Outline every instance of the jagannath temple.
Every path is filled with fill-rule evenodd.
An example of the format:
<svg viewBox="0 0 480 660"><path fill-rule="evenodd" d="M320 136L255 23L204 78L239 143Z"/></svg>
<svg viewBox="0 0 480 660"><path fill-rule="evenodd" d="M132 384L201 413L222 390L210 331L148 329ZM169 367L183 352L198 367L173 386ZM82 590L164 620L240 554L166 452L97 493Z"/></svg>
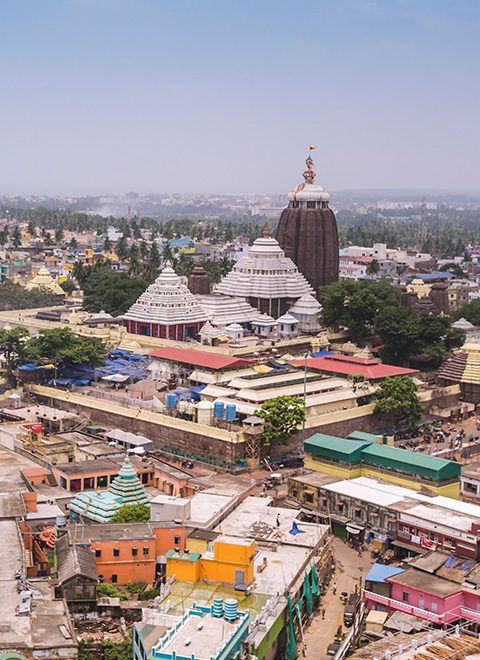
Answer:
<svg viewBox="0 0 480 660"><path fill-rule="evenodd" d="M115 477L106 491L100 491L81 492L69 503L70 519L74 521L84 520L95 523L105 523L110 521L120 508L127 505L148 504L149 500L144 488L127 455L117 477Z"/></svg>
<svg viewBox="0 0 480 660"><path fill-rule="evenodd" d="M188 288L182 278L176 274L172 267L168 264L162 271L158 278L144 292L123 316L123 320L129 333L183 341L197 336L200 329L208 319L208 315L202 307L197 299Z"/></svg>
<svg viewBox="0 0 480 660"><path fill-rule="evenodd" d="M304 295L314 293L312 288L303 275L290 258L286 256L276 239L270 236L269 226L265 226L262 237L255 240L245 257L241 258L217 286L216 292L226 296L243 298L255 309L276 319L286 313L295 302Z"/></svg>
<svg viewBox="0 0 480 660"><path fill-rule="evenodd" d="M334 213L329 206L330 194L320 185L315 183L316 174L314 170L314 162L309 154L306 163L307 169L303 172L304 181L289 193L289 206L282 211L278 226L276 236L280 246L284 251L286 257L292 259L300 271L306 278L317 295L319 287L338 281L339 273L339 249L337 223ZM316 147L310 147L310 151Z"/></svg>

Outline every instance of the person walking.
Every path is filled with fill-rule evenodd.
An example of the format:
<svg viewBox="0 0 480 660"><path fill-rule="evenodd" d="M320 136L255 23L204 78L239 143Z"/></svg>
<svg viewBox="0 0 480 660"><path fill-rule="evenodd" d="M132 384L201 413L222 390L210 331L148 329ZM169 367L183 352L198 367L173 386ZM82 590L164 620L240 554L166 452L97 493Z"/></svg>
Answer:
<svg viewBox="0 0 480 660"><path fill-rule="evenodd" d="M322 620L326 619L325 618L325 609L323 608L322 607L321 612Z"/></svg>
<svg viewBox="0 0 480 660"><path fill-rule="evenodd" d="M336 582L334 582L332 587L333 595L336 595L337 587Z"/></svg>

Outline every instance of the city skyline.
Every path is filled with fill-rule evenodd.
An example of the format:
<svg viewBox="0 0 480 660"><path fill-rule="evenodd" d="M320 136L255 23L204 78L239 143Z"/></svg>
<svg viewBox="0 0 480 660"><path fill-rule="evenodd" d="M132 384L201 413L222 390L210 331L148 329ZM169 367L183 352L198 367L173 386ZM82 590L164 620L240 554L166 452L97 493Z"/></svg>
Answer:
<svg viewBox="0 0 480 660"><path fill-rule="evenodd" d="M139 192L285 193L300 182L309 143L317 145L314 157L319 182L329 190L390 189L476 190L480 140L476 126L480 96L477 76L479 48L476 37L480 20L480 7L474 2L378 2L374 0L312 3L302 7L290 2L176 2L81 2L21 0L2 4L0 15L3 27L0 67L6 93L3 111L3 156L0 167L0 194L111 194L135 190Z"/></svg>

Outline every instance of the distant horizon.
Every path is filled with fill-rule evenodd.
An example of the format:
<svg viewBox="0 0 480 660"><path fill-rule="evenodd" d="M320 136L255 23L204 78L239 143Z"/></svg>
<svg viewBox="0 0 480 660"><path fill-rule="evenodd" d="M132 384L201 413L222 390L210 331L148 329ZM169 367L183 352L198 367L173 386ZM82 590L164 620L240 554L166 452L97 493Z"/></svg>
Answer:
<svg viewBox="0 0 480 660"><path fill-rule="evenodd" d="M301 181L309 146L317 146L313 156L318 180L329 191L400 189L477 191L480 166L480 90L478 66L480 59L480 3L467 0L440 2L436 0L321 0L298 6L288 0L196 1L159 2L155 0L18 0L0 3L2 31L0 66L4 95L2 110L2 157L0 161L0 193L7 195L58 195L65 196L121 194L102 191L151 190L218 191L210 194L264 194L244 191L273 190L288 192Z"/></svg>

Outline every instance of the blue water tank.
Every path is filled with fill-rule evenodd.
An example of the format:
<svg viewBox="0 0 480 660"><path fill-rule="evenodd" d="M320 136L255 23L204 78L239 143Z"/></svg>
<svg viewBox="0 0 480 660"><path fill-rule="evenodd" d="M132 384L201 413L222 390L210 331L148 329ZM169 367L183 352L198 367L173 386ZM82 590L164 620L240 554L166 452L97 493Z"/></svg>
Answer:
<svg viewBox="0 0 480 660"><path fill-rule="evenodd" d="M166 396L166 404L168 409L175 409L177 404L177 396L175 392L168 392Z"/></svg>
<svg viewBox="0 0 480 660"><path fill-rule="evenodd" d="M229 421L234 421L236 418L236 405L234 404L227 404L226 407L226 420Z"/></svg>
<svg viewBox="0 0 480 660"><path fill-rule="evenodd" d="M224 414L224 409L225 407L223 402L215 402L214 405L214 417L217 418L222 418L223 420Z"/></svg>

